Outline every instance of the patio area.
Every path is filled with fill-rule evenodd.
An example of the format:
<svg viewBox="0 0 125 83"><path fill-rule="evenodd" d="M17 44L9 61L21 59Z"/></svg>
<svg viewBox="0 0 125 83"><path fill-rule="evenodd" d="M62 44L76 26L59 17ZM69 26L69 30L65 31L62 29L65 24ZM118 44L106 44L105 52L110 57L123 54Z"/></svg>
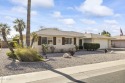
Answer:
<svg viewBox="0 0 125 83"><path fill-rule="evenodd" d="M116 60L125 59L125 54L123 53L108 54L104 54L104 52L102 51L79 51L75 53L74 57L70 58L64 58L62 57L64 53L55 53L47 54L47 55L49 59L49 61L45 62L21 62L16 64L7 58L9 57L6 56L6 52L10 50L7 49L2 49L0 52L0 76L12 75L19 74L34 72L41 71L49 70L53 69L62 68L76 66L80 65L89 64L104 62Z"/></svg>

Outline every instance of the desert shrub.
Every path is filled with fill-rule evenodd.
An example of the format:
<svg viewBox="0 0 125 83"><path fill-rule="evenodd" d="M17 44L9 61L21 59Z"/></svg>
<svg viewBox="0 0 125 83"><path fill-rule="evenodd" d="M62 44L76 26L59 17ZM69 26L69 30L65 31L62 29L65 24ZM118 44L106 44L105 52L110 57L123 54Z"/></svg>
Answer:
<svg viewBox="0 0 125 83"><path fill-rule="evenodd" d="M96 50L100 48L100 44L98 43L84 43L84 49L91 50Z"/></svg>
<svg viewBox="0 0 125 83"><path fill-rule="evenodd" d="M7 52L6 54L9 58L16 59L17 59L17 58L16 54L14 54L11 52Z"/></svg>
<svg viewBox="0 0 125 83"><path fill-rule="evenodd" d="M55 47L54 46L50 46L50 49L53 54L55 51Z"/></svg>
<svg viewBox="0 0 125 83"><path fill-rule="evenodd" d="M11 41L8 43L12 46L11 47L15 48L17 45L18 44L17 41Z"/></svg>
<svg viewBox="0 0 125 83"><path fill-rule="evenodd" d="M75 53L74 48L70 48L69 51L69 53L72 57Z"/></svg>
<svg viewBox="0 0 125 83"><path fill-rule="evenodd" d="M48 45L46 44L42 44L42 51L45 56L48 50Z"/></svg>
<svg viewBox="0 0 125 83"><path fill-rule="evenodd" d="M29 48L17 48L19 49L15 50L15 54L14 54L16 57L16 59L20 60L18 61L27 62L31 62L42 61L43 59L44 58L40 55L38 53L36 50ZM9 58L13 58L13 55L10 51L9 53L6 54L9 56Z"/></svg>
<svg viewBox="0 0 125 83"><path fill-rule="evenodd" d="M60 49L60 52L63 53L64 53L64 49Z"/></svg>
<svg viewBox="0 0 125 83"><path fill-rule="evenodd" d="M13 41L17 41L18 45L19 43L19 39L17 38L13 38Z"/></svg>

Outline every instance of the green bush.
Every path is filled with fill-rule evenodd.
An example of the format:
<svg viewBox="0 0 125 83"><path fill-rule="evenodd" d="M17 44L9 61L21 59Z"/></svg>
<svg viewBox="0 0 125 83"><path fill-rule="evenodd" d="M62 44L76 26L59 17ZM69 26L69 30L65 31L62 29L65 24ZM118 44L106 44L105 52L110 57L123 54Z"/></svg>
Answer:
<svg viewBox="0 0 125 83"><path fill-rule="evenodd" d="M16 54L14 54L11 52L7 52L6 54L9 58L16 59L17 59L17 58Z"/></svg>
<svg viewBox="0 0 125 83"><path fill-rule="evenodd" d="M43 55L47 55L46 54L48 50L48 45L46 44L42 44L42 49Z"/></svg>
<svg viewBox="0 0 125 83"><path fill-rule="evenodd" d="M18 42L16 41L10 41L9 43L14 49L18 44Z"/></svg>
<svg viewBox="0 0 125 83"><path fill-rule="evenodd" d="M94 50L92 51L99 49L100 48L100 44L98 43L84 43L84 49L90 50Z"/></svg>
<svg viewBox="0 0 125 83"><path fill-rule="evenodd" d="M13 38L13 41L17 41L18 45L19 43L19 39L17 38Z"/></svg>
<svg viewBox="0 0 125 83"><path fill-rule="evenodd" d="M30 62L43 61L43 57L41 55L40 56L36 50L29 48L17 48L19 49L15 50L15 54L14 55L17 57L15 58L23 62ZM6 54L11 58L13 58L13 55L10 51L9 53Z"/></svg>

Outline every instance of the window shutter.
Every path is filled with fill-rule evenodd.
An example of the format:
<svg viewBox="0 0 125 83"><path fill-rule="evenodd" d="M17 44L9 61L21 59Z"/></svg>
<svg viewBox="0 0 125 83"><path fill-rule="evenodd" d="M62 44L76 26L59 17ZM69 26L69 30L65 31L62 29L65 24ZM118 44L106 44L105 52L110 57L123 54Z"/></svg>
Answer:
<svg viewBox="0 0 125 83"><path fill-rule="evenodd" d="M56 37L53 37L53 45L56 45Z"/></svg>
<svg viewBox="0 0 125 83"><path fill-rule="evenodd" d="M65 45L65 37L62 37L62 45Z"/></svg>
<svg viewBox="0 0 125 83"><path fill-rule="evenodd" d="M41 36L39 36L38 39L38 45L41 45Z"/></svg>
<svg viewBox="0 0 125 83"><path fill-rule="evenodd" d="M74 45L76 45L76 38L74 38Z"/></svg>

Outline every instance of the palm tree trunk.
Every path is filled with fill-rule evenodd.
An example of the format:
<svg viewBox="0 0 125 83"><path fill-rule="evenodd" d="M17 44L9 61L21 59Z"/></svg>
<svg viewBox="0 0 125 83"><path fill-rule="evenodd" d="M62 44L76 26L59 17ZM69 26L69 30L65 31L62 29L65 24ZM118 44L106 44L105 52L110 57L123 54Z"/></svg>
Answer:
<svg viewBox="0 0 125 83"><path fill-rule="evenodd" d="M27 25L26 38L26 42L28 48L30 45L30 22L31 10L31 0L28 0L28 4L27 13Z"/></svg>
<svg viewBox="0 0 125 83"><path fill-rule="evenodd" d="M32 47L35 39L33 38L32 37L31 47Z"/></svg>
<svg viewBox="0 0 125 83"><path fill-rule="evenodd" d="M23 42L23 38L22 31L19 31L20 35L20 38L22 47L24 47Z"/></svg>
<svg viewBox="0 0 125 83"><path fill-rule="evenodd" d="M5 28L4 30L3 28L2 33L3 38L11 52L14 54L14 50L13 49L8 42L6 38Z"/></svg>

